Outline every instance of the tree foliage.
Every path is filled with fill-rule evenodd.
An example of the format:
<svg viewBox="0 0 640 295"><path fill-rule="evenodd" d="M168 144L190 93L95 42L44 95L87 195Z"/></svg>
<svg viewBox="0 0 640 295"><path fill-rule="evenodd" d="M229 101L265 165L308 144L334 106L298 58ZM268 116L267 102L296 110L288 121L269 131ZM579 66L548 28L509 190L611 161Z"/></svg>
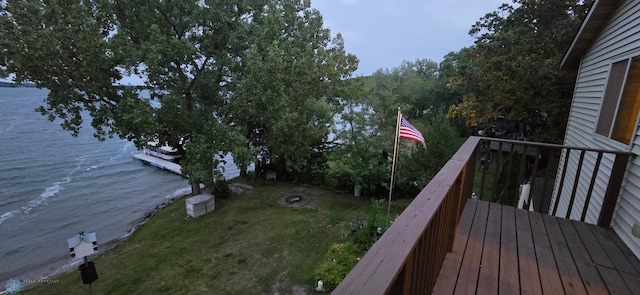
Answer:
<svg viewBox="0 0 640 295"><path fill-rule="evenodd" d="M281 173L294 172L298 175L312 172L315 167L314 155L318 155L327 139L330 126L336 111L336 89L340 87L341 80L350 76L357 67L358 60L352 55L345 54L343 40L339 34L333 39L328 29L322 27L322 18L319 12L310 8L310 1L284 2L272 2L261 17L254 19L260 38L254 40L242 64L244 71L238 76L239 86L235 100L231 102L232 110L241 110L233 119L233 123L244 127L249 149L260 157L259 166L268 164L270 168Z"/></svg>
<svg viewBox="0 0 640 295"><path fill-rule="evenodd" d="M454 80L454 85L462 85L466 91L464 102L452 110L452 114L464 116L469 124L475 125L498 118L504 118L520 123L521 131L526 132L527 128L537 131L535 139L547 141L558 141L562 139L566 123L575 78L575 74L561 71L559 65L592 1L553 0L549 1L517 0L514 5L504 4L496 11L487 14L473 25L470 34L477 37L473 47L462 49L459 53L462 58L458 67L459 76Z"/></svg>
<svg viewBox="0 0 640 295"><path fill-rule="evenodd" d="M426 59L413 62L403 62L399 67L388 70L378 70L371 76L344 82L343 92L339 92L341 111L337 118L337 128L333 131L339 144L333 150L329 157L327 175L327 183L344 190L360 187L365 195L385 195L389 188L390 172L398 107L425 136L428 146L426 150L412 142L402 140L399 149L399 164L401 173L397 174L394 190L403 196L412 197L422 188L449 158L456 147L457 130L440 114L452 104L462 100L462 94L447 86L449 80L455 73L452 60L446 60L439 64Z"/></svg>
<svg viewBox="0 0 640 295"><path fill-rule="evenodd" d="M335 82L351 75L357 66L357 58L345 53L341 36L332 38L318 11L310 8L309 0L192 1L101 0L85 1L59 0L55 1L9 0L2 4L0 33L8 40L0 58L3 77L13 73L16 81L31 81L51 91L39 111L51 119L63 119L62 127L77 134L85 116L90 116L96 137L119 136L142 146L148 141L155 140L177 147L183 156L182 169L189 177L195 192L199 189L199 182L212 182L214 170L227 152L232 152L244 169L255 156L284 163L284 170L304 170L308 165L310 151L318 148L325 141L333 114L330 102L335 99L330 90ZM144 92L115 86L123 76L138 75L144 78L148 90Z"/></svg>
<svg viewBox="0 0 640 295"><path fill-rule="evenodd" d="M428 148L424 150L405 140L401 146L397 187L410 197L426 183L457 148L456 134L469 134L464 125L475 125L502 118L518 122L522 132L532 129L537 140L558 141L564 132L574 78L573 74L560 71L558 64L592 1L553 0L549 1L517 0L487 14L472 26L470 33L477 38L474 45L446 55L440 64L428 59L404 62L396 68L379 70L368 77L349 79L358 64L357 57L345 53L343 37L331 35L318 11L311 8L308 0L187 1L55 0L6 0L0 12L0 76L14 75L16 81L31 81L51 91L40 111L51 119L62 119L62 127L76 134L88 116L97 137L118 136L142 145L152 139L178 147L183 156L183 169L197 190L201 181L210 185L214 178L214 169L229 151L244 173L251 162L256 163L256 171L275 170L279 177L314 183L322 181L343 189L361 187L365 192L378 194L387 190L397 107L426 136ZM127 75L142 75L148 88L144 91L113 86ZM440 115L442 109L449 109L450 122Z"/></svg>
<svg viewBox="0 0 640 295"><path fill-rule="evenodd" d="M433 117L425 118L427 122L420 130L427 143L426 149L412 141L405 143L404 152L398 160L397 169L396 184L394 190L396 195L404 198L416 196L427 184L453 155L462 143L459 139L459 135L456 129L446 116L443 110L439 110Z"/></svg>
<svg viewBox="0 0 640 295"><path fill-rule="evenodd" d="M372 100L363 78L356 78L345 82L339 94L341 98L340 103L341 112L336 116L336 124L332 131L334 138L335 146L329 156L327 165L326 180L329 185L345 190L353 189L355 187L360 188L367 193L372 192L383 186L388 179L387 173L389 165L385 138L387 134L384 122L389 122L383 117L385 112L378 112L379 108L375 100Z"/></svg>

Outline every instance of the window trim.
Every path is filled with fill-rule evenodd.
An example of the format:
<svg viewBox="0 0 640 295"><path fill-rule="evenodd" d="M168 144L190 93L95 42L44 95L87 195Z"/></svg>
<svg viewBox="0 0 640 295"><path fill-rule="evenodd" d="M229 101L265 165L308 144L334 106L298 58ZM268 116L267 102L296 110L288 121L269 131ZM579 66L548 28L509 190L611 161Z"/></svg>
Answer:
<svg viewBox="0 0 640 295"><path fill-rule="evenodd" d="M603 143L611 146L617 149L627 150L629 151L633 146L639 129L640 121L640 113L636 116L635 121L634 129L631 135L629 144L624 143L612 138L615 123L621 103L621 100L624 93L625 86L626 86L632 59L637 58L640 60L640 52L634 51L632 55L628 53L623 56L619 56L611 59L608 65L608 70L601 97L599 102L599 106L593 130L593 138ZM616 99L616 105L610 122L608 122L609 126L608 135L604 135L598 132L598 126L602 117L602 111L605 101L605 97L607 89L611 81L610 79L614 64L618 63L626 60L626 64L622 83Z"/></svg>

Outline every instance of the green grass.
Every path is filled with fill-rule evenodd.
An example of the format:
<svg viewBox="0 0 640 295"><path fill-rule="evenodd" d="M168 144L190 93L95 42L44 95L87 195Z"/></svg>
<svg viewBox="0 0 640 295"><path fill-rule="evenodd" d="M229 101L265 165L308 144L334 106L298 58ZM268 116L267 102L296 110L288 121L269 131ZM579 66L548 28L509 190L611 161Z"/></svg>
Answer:
<svg viewBox="0 0 640 295"><path fill-rule="evenodd" d="M482 186L483 178L483 169L478 169L475 174L473 191L480 196L482 200L492 202L492 196L494 189L495 173L491 171L487 171L487 172L484 176L484 187Z"/></svg>
<svg viewBox="0 0 640 295"><path fill-rule="evenodd" d="M341 233L350 231L349 223L357 218L363 220L371 208L370 198L361 198L340 194L314 187L292 185L272 182L226 200L216 200L216 211L195 219L186 217L184 200L180 199L156 214L127 240L102 256L95 259L99 279L91 285L94 294L271 294L278 290L282 294L289 294L292 285L305 285L311 288L315 282L314 273L321 259L331 245L341 241ZM82 284L79 272L75 271L54 278L57 282L44 284L21 292L21 294L88 294L88 287ZM291 194L304 194L315 199L310 208L295 208L283 207L278 203L278 199ZM400 213L409 201L399 200L392 207L392 217Z"/></svg>

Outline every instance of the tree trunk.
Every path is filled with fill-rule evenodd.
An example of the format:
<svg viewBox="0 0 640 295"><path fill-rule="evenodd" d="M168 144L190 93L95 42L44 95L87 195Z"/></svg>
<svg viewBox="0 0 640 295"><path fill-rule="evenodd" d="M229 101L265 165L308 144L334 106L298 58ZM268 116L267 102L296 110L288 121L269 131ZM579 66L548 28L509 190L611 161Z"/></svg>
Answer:
<svg viewBox="0 0 640 295"><path fill-rule="evenodd" d="M190 181L191 188L192 190L192 194L193 196L201 194L201 191L199 183Z"/></svg>
<svg viewBox="0 0 640 295"><path fill-rule="evenodd" d="M219 170L217 169L219 168L215 168L213 169L209 169L207 175L207 177L204 182L205 190L210 193L213 192L213 191L215 184L216 179L215 179L214 169ZM214 167L217 167L218 163L216 160L212 166Z"/></svg>
<svg viewBox="0 0 640 295"><path fill-rule="evenodd" d="M263 162L263 159L256 159L255 172L254 176L254 180L256 180L262 176L264 172L264 168L265 166Z"/></svg>

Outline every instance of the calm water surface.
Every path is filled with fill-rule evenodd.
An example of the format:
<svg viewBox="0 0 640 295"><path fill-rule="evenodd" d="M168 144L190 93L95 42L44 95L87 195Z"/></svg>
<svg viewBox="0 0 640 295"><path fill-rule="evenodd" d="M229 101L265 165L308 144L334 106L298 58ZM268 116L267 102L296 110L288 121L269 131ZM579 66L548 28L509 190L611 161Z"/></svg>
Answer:
<svg viewBox="0 0 640 295"><path fill-rule="evenodd" d="M61 129L58 122L51 122L33 110L43 103L48 91L34 88L0 88L0 283L12 278L24 280L36 280L59 272L78 262L68 257L67 239L81 231L96 232L99 244L105 245L127 235L133 226L157 206L173 196L189 192L187 180L178 175L145 165L130 156L138 152L132 143L117 139L111 139L101 142L92 136L93 129L87 124L78 137L72 137L70 133ZM231 162L225 171L225 177L237 176L237 169Z"/></svg>

